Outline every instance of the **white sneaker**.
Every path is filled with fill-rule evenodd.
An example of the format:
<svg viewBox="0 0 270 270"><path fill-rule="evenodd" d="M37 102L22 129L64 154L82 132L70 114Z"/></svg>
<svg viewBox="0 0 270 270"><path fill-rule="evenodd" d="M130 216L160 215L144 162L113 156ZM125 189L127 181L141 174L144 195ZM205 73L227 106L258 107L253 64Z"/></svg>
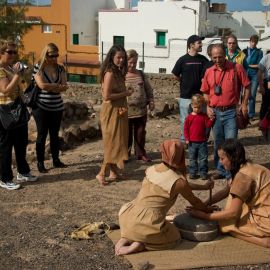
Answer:
<svg viewBox="0 0 270 270"><path fill-rule="evenodd" d="M4 188L8 190L15 190L20 188L21 187L20 184L17 184L13 182L5 182L7 183L0 181L0 187Z"/></svg>
<svg viewBox="0 0 270 270"><path fill-rule="evenodd" d="M31 174L32 173L22 174L18 173L17 176L17 181L22 182L33 182L38 180L38 177Z"/></svg>

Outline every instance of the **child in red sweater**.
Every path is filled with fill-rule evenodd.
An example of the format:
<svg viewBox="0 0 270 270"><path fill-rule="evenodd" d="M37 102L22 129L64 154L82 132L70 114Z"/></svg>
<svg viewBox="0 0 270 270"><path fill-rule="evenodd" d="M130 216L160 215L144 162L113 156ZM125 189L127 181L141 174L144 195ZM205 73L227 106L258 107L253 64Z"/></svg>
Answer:
<svg viewBox="0 0 270 270"><path fill-rule="evenodd" d="M189 179L197 179L197 171L203 180L207 180L208 168L208 151L207 144L208 138L207 134L209 129L213 126L214 120L209 118L206 114L201 111L205 103L203 96L199 94L197 94L192 97L191 105L193 110L188 116L185 121L184 126L184 135L187 146L188 144L189 160Z"/></svg>

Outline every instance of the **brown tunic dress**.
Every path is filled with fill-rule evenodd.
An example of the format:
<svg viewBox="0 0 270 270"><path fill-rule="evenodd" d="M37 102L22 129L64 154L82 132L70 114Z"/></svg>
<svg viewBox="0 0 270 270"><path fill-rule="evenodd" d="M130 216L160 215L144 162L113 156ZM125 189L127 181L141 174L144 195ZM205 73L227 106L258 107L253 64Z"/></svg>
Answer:
<svg viewBox="0 0 270 270"><path fill-rule="evenodd" d="M119 213L119 220L121 232L121 237L134 241L145 243L145 248L149 250L157 250L173 248L181 239L178 229L172 224L165 220L166 215L171 206L175 203L177 196L171 197L171 191L176 181L177 180L184 177L171 170L170 169L164 172L157 172L154 165L146 169L146 176L143 181L141 189L136 199L122 206Z"/></svg>
<svg viewBox="0 0 270 270"><path fill-rule="evenodd" d="M117 165L121 170L124 166L124 160L128 160L128 123L127 102L126 97L115 100L103 101L101 108L100 114L100 118L101 126L104 148L104 164L112 163ZM124 80L121 80L121 78L115 78L116 83L115 86L112 90L112 93L120 93L126 90Z"/></svg>
<svg viewBox="0 0 270 270"><path fill-rule="evenodd" d="M270 171L266 168L260 165L248 163L240 168L234 179L230 190L230 194L225 209L229 208L233 196L239 197L243 202L242 212L239 220L229 220L220 222L220 228L223 233L228 233L233 232L245 236L266 237L270 237Z"/></svg>

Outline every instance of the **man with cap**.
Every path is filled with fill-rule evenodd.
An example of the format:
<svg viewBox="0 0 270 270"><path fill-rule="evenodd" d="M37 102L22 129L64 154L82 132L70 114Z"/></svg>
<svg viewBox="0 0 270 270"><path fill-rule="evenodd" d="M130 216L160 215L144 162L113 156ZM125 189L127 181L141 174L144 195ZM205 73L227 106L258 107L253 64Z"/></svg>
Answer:
<svg viewBox="0 0 270 270"><path fill-rule="evenodd" d="M179 101L180 119L180 126L182 134L181 137L181 141L185 142L184 134L183 130L184 126L184 122L188 114L191 101L191 97L195 94L200 93L202 74L204 69L204 65L208 62L208 58L198 53L202 51L202 41L205 37L200 37L196 35L191 35L187 41L187 48L188 52L184 55L178 59L172 71L174 78L180 82L180 97Z"/></svg>

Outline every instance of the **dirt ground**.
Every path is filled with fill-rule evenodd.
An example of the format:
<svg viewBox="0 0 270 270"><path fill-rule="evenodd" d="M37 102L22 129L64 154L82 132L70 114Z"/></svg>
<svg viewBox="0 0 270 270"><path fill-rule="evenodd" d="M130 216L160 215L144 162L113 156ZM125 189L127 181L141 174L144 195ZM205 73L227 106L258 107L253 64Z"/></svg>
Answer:
<svg viewBox="0 0 270 270"><path fill-rule="evenodd" d="M12 191L0 190L0 211L1 215L0 224L1 237L0 242L0 270L19 269L130 269L131 265L123 258L114 256L113 244L106 236L93 238L89 240L76 241L70 238L70 233L80 225L97 221L118 222L117 215L121 205L133 199L139 190L147 166L133 159L125 168L128 175L128 180L114 183L104 187L100 186L95 178L102 160L102 140L96 140L64 152L61 158L69 167L64 169L53 169L50 161L46 162L46 167L50 168L49 174L40 175L39 181L31 184L24 184L20 190ZM179 120L177 115L173 115L165 119L149 119L147 127L147 139L146 148L154 163L159 162L160 156L158 150L163 138L179 138ZM254 161L270 168L270 154L269 147L263 139L258 129L258 119L245 130L240 132L239 137L246 147L248 157ZM210 269L270 269L270 263L265 265L232 266ZM187 204L180 196L171 212L181 213ZM213 168L212 144L210 142L209 147L210 152L209 161L210 168ZM221 189L225 182L221 180L215 182L215 190ZM201 191L196 193L200 198L204 199L208 197L208 192ZM36 164L31 164L32 172L38 175Z"/></svg>

